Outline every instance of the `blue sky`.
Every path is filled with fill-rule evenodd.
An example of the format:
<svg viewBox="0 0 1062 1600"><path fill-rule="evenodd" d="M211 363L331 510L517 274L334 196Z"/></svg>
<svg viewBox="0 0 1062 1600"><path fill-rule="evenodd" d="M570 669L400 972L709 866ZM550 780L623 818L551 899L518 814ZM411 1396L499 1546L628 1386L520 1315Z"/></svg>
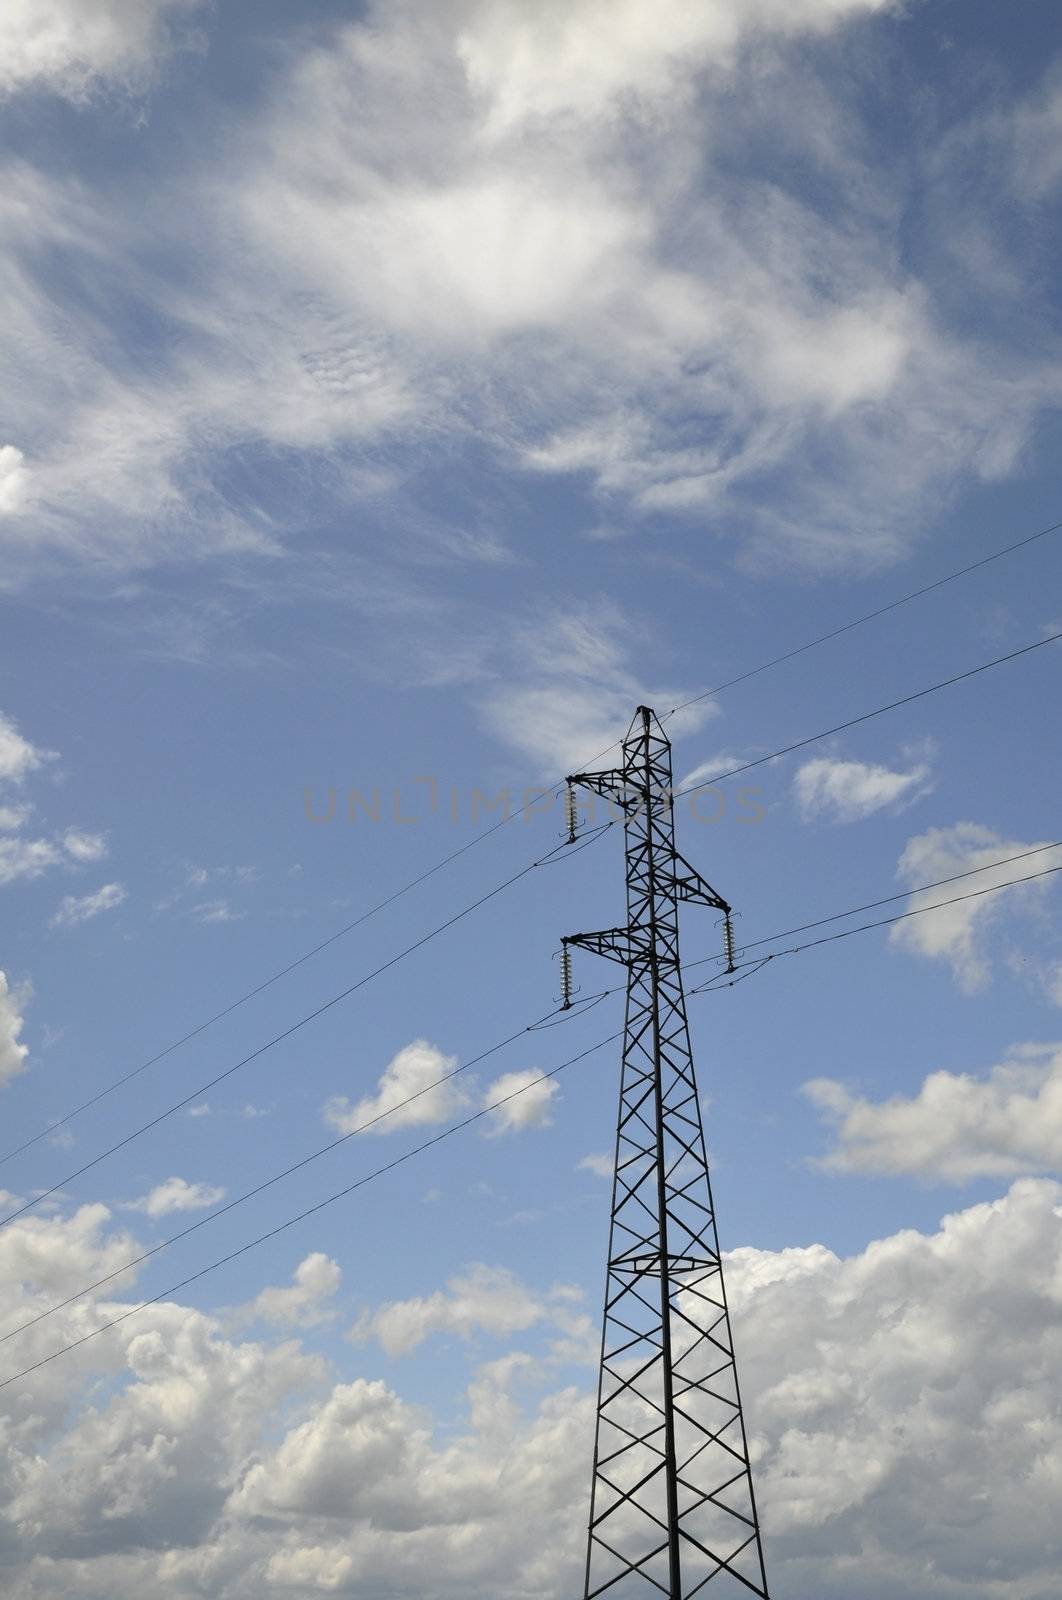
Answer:
<svg viewBox="0 0 1062 1600"><path fill-rule="evenodd" d="M474 848L0 1171L13 1204L59 1189L0 1231L6 1333L401 1096L552 1011L559 935L619 920L623 865L616 830L530 875L79 1179L68 1175L559 843L556 804L494 832L474 793L519 801L615 739L643 700L663 711L1059 520L1062 40L1055 6L859 0L391 4L35 0L0 19L0 116L4 137L0 423L0 969L3 1149L19 1145L467 843ZM349 1198L1 1393L0 1552L15 1596L420 1596L566 1597L578 1584L607 1202L600 1166L616 1113L613 1046ZM774 962L739 987L690 1001L773 1583L789 1600L1045 1600L1055 1589L1054 1508L1062 1462L1057 1315L1062 1269L1062 949L1053 876ZM699 817L679 803L681 848L736 907L748 942L1059 839L1058 648L1052 645L723 784ZM675 775L682 782L740 765L1062 629L1060 533L675 715ZM2 1379L205 1265L619 1026L615 995L558 1028L532 1032L419 1103L191 1236L130 1277L7 1341ZM718 951L713 918L690 907L683 928L687 960ZM615 969L580 952L576 977L589 994L616 983ZM1056 864L1050 851L950 893ZM352 787L381 813L345 815Z"/></svg>

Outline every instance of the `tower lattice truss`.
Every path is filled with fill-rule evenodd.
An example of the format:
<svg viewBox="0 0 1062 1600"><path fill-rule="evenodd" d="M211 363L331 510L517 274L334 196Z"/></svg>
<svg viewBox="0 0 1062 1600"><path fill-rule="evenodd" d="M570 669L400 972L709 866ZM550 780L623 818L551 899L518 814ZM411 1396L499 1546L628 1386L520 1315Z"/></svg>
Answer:
<svg viewBox="0 0 1062 1600"><path fill-rule="evenodd" d="M624 813L628 921L625 927L569 936L565 941L622 963L629 970L584 1599L607 1593L616 1600L640 1600L655 1593L686 1600L709 1589L711 1600L750 1592L767 1600L768 1591L685 1005L679 954L678 904L691 900L729 915L730 907L675 849L670 745L652 711L641 707L624 741L622 765L612 771L578 774L568 781L606 797Z"/></svg>

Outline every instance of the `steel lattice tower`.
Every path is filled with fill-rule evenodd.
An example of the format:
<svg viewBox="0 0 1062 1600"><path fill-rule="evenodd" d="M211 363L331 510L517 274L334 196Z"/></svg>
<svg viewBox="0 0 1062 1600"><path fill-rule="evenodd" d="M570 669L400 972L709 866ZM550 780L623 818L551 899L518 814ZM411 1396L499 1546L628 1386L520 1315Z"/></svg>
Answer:
<svg viewBox="0 0 1062 1600"><path fill-rule="evenodd" d="M608 798L624 815L628 921L625 927L572 935L563 941L620 962L629 969L584 1598L610 1593L617 1600L639 1600L655 1591L674 1600L688 1600L714 1581L713 1597L751 1593L769 1599L684 999L678 940L678 903L689 900L724 912L729 932L729 906L676 851L670 745L651 709L639 707L623 745L623 764L614 770L574 775L568 782Z"/></svg>

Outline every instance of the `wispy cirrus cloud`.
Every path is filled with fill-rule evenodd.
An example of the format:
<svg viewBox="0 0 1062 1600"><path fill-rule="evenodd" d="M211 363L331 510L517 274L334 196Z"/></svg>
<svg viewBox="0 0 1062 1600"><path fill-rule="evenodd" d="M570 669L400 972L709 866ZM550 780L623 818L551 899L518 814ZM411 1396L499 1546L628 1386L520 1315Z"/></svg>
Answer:
<svg viewBox="0 0 1062 1600"><path fill-rule="evenodd" d="M276 555L307 514L307 482L321 511L358 500L385 516L410 480L463 447L489 452L503 473L546 474L594 490L596 524L723 513L746 550L823 568L872 568L899 557L914 534L916 513L963 479L1009 473L1061 385L1051 351L952 331L941 286L900 262L894 171L867 163L859 99L817 75L815 48L888 25L903 9L877 0L668 4L669 32L631 0L609 8L584 0L576 6L379 6L320 41L294 43L271 92L255 104L218 166L216 146L127 207L24 165L8 174L8 249L2 265L14 407L0 421L11 570L37 571L58 553L132 566L184 557ZM406 537L447 560L508 557L508 539L450 526L412 505ZM49 242L98 296L90 317L72 295L58 313L31 268ZM272 462L270 503L231 489L230 469L250 451ZM188 266L181 292L144 266L148 233ZM136 348L122 333L127 299L150 308L159 339ZM785 141L792 173L759 164L754 128ZM154 24L172 9L157 4L139 9ZM238 265L256 260L253 288Z"/></svg>
<svg viewBox="0 0 1062 1600"><path fill-rule="evenodd" d="M127 898L127 892L122 884L109 882L93 892L83 896L68 895L61 900L49 923L52 928L76 926L123 904Z"/></svg>
<svg viewBox="0 0 1062 1600"><path fill-rule="evenodd" d="M178 43L177 24L202 8L203 0L6 0L0 16L0 95L27 90L49 90L80 103L100 88L140 90L150 82L161 59Z"/></svg>

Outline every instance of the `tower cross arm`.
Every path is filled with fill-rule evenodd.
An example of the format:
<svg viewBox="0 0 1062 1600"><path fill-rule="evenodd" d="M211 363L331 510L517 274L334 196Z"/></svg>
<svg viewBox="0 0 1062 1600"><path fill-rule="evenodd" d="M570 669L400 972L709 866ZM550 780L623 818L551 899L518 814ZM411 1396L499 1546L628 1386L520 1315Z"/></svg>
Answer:
<svg viewBox="0 0 1062 1600"><path fill-rule="evenodd" d="M632 952L632 944L629 928L623 927L563 936L562 945L574 945L624 964L630 964Z"/></svg>
<svg viewBox="0 0 1062 1600"><path fill-rule="evenodd" d="M671 881L671 886L679 899L703 904L719 910L728 915L733 909L703 877L700 873L677 852L675 852L673 872L668 875Z"/></svg>
<svg viewBox="0 0 1062 1600"><path fill-rule="evenodd" d="M564 780L570 788L583 787L613 801L622 808L638 803L637 799L630 795L631 779L623 769L611 769L603 771L571 774Z"/></svg>

